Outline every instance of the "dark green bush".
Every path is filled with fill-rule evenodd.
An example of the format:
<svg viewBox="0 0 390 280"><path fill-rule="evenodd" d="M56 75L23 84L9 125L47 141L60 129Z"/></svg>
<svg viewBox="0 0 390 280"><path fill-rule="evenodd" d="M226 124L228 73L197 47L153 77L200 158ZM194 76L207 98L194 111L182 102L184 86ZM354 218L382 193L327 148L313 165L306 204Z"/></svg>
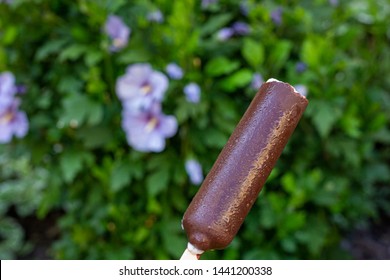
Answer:
<svg viewBox="0 0 390 280"><path fill-rule="evenodd" d="M205 258L242 259L293 259L348 258L348 254L340 248L340 241L346 233L356 227L367 226L370 220L379 218L380 212L389 214L390 160L390 50L389 45L390 5L387 0L324 1L217 1L202 8L200 1L188 0L124 1L120 0L78 1L14 0L10 4L0 3L0 72L10 71L15 75L17 83L26 85L26 93L20 96L22 108L29 118L29 132L25 137L0 146L0 257L13 258L32 249L25 242L21 226L6 213L14 206L20 216L33 215L43 220L50 211L60 210L64 213L58 222L61 235L52 247L52 257L60 259L177 259L186 245L186 237L180 226L182 215L198 187L190 182L184 166L187 159L196 158L207 173L257 90L250 87L253 74L259 73L266 79L271 77L306 86L310 103L304 116L246 221L232 244L225 250L205 253ZM178 130L175 136L167 139L165 149L159 153L137 151L129 145L122 127L122 105L116 94L116 80L125 73L126 66L141 62L149 63L156 71L164 72L167 64L175 62L184 70L184 78L177 80L171 79L162 104L164 113L177 117ZM104 25L110 13L120 16L131 31L128 45L115 52L109 52L110 38L104 33ZM225 40L218 39L218 32L225 27L230 27L237 21L249 24L249 34L236 34ZM190 81L199 84L201 89L201 103L189 103L182 90ZM163 22L148 20L148 14L159 9L163 13Z"/></svg>

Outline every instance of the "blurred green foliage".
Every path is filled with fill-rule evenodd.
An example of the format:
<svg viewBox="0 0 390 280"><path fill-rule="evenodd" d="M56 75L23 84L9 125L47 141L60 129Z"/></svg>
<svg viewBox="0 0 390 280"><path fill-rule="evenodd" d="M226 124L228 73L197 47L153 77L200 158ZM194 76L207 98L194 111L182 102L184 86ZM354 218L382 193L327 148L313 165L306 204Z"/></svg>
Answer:
<svg viewBox="0 0 390 280"><path fill-rule="evenodd" d="M181 217L198 187L190 184L183 164L189 156L197 156L206 174L256 92L249 85L253 74L258 71L266 79L271 77L308 87L310 103L304 116L255 205L232 244L224 250L205 253L204 258L241 259L294 259L349 258L340 248L340 241L344 234L355 227L364 226L382 212L390 214L390 144L390 32L390 3L386 0L364 0L342 1L335 7L325 0L305 1L218 1L205 9L195 0L171 1L166 0L146 1L100 0L96 1L16 0L10 5L0 4L0 71L12 71L19 82L27 86L22 105L29 117L30 129L27 137L0 147L0 258L14 258L30 248L23 238L23 228L6 213L13 206L21 216L34 215L42 219L52 210L61 210L64 214L57 223L62 234L52 247L52 258L64 259L174 259L179 257L186 245L186 237L180 226ZM175 137L168 140L166 149L160 153L139 153L128 146L121 128L121 106L115 94L115 81L128 65L137 62L148 62L161 72L170 61L176 61L184 69L185 77L179 81L171 81L164 103L164 111L178 118L179 130ZM109 13L119 15L132 30L128 46L118 53L108 53L108 39L102 30ZM235 36L224 42L217 40L216 32L236 21L244 21L250 25L251 33L245 36ZM201 103L189 104L183 96L183 86L190 81L196 81L202 88ZM164 23L149 22L146 14L159 8L164 16ZM282 24L273 24L270 12L282 6ZM296 62L303 62L308 66L304 72L298 73L295 68ZM238 6L243 3L249 8L245 16Z"/></svg>

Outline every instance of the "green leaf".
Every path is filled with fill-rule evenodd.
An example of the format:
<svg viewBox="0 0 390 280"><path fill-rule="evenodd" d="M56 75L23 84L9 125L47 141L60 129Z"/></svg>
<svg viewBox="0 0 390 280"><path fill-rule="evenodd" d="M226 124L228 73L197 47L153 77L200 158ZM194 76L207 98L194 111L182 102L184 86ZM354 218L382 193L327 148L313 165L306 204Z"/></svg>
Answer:
<svg viewBox="0 0 390 280"><path fill-rule="evenodd" d="M39 219L41 219L45 217L55 205L61 201L61 186L62 182L61 177L59 170L55 170L54 172L51 172L49 181L48 185L51 187L46 188L44 192L43 191L43 196L42 201L41 201L37 210L37 215Z"/></svg>
<svg viewBox="0 0 390 280"><path fill-rule="evenodd" d="M296 187L297 185L295 176L290 172L289 172L284 175L283 176L281 180L282 185L284 190L289 193L292 194L296 191Z"/></svg>
<svg viewBox="0 0 390 280"><path fill-rule="evenodd" d="M114 193L119 191L125 186L130 184L131 180L131 165L127 162L116 162L113 167L111 172L111 176L110 185L111 189Z"/></svg>
<svg viewBox="0 0 390 280"><path fill-rule="evenodd" d="M20 254L22 247L23 249L24 237L24 230L18 222L12 218L5 216L0 219L0 235L2 238L0 245L0 259L13 259L17 257L17 254Z"/></svg>
<svg viewBox="0 0 390 280"><path fill-rule="evenodd" d="M164 168L160 170L151 174L146 180L146 185L148 192L148 194L152 197L156 196L157 195L168 187L169 178L169 174L168 169Z"/></svg>
<svg viewBox="0 0 390 280"><path fill-rule="evenodd" d="M162 229L163 245L167 252L177 259L181 256L183 249L186 246L187 242L186 238L183 235L180 226L180 220L175 220L168 222L163 223L162 225L163 231Z"/></svg>
<svg viewBox="0 0 390 280"><path fill-rule="evenodd" d="M95 65L102 60L103 56L103 53L101 51L97 50L89 50L86 55L85 58L85 63L90 67Z"/></svg>
<svg viewBox="0 0 390 280"><path fill-rule="evenodd" d="M259 220L262 227L262 228L269 229L273 227L277 224L277 216L275 212L272 208L267 205L269 207L264 207L264 208L260 213L260 215Z"/></svg>
<svg viewBox="0 0 390 280"><path fill-rule="evenodd" d="M201 30L200 29L201 36L206 36L217 31L227 25L232 18L232 14L218 14L220 15L216 15L209 18L211 19L204 24L203 23Z"/></svg>
<svg viewBox="0 0 390 280"><path fill-rule="evenodd" d="M311 66L317 66L319 63L319 53L317 48L317 44L312 40L310 39L306 39L303 44L302 46L302 50L301 55L303 61L307 64Z"/></svg>
<svg viewBox="0 0 390 280"><path fill-rule="evenodd" d="M320 218L316 218L312 217L312 218L308 220L306 224L306 228L296 232L295 235L298 241L305 244L307 248L312 255L316 255L320 254L321 250L325 244L327 239L326 238L330 230L328 224L324 220Z"/></svg>
<svg viewBox="0 0 390 280"><path fill-rule="evenodd" d="M125 0L105 0L100 2L103 3L102 7L103 9L108 11L112 13L115 13L118 9L119 8L124 5L127 1ZM100 1L95 1L98 2Z"/></svg>
<svg viewBox="0 0 390 280"><path fill-rule="evenodd" d="M328 61L333 61L333 55L334 51L330 42L330 41L322 37L316 36L314 37L310 37L306 39L303 43L301 53L301 58L303 62L314 68L319 66L324 63Z"/></svg>
<svg viewBox="0 0 390 280"><path fill-rule="evenodd" d="M324 206L329 207L336 205L338 205L339 197L338 192L336 191L329 190L324 187L324 188L319 189L313 197L312 201L316 204L320 206Z"/></svg>
<svg viewBox="0 0 390 280"><path fill-rule="evenodd" d="M70 94L63 102L63 109L64 111L60 120L61 123L68 125L78 126L86 121L90 125L94 125L98 124L101 120L103 116L103 111L102 106L98 103L88 98L87 96L78 94Z"/></svg>
<svg viewBox="0 0 390 280"><path fill-rule="evenodd" d="M311 116L314 124L319 133L322 138L326 138L329 134L332 128L336 122L341 117L342 113L341 109L331 105L331 103L320 100L312 100L308 107L307 114Z"/></svg>
<svg viewBox="0 0 390 280"><path fill-rule="evenodd" d="M290 253L292 253L296 252L297 248L297 246L296 242L293 238L287 237L281 240L281 245L284 250Z"/></svg>
<svg viewBox="0 0 390 280"><path fill-rule="evenodd" d="M226 57L221 56L215 58L211 60L207 63L205 68L206 74L207 74L213 77L231 73L232 72L240 67L240 63L237 61L233 61L226 58Z"/></svg>
<svg viewBox="0 0 390 280"><path fill-rule="evenodd" d="M84 85L84 82L80 79L77 77L73 75L67 75L63 77L62 76L57 86L57 90L62 93L67 94L71 93L73 94L79 92L80 92Z"/></svg>
<svg viewBox="0 0 390 280"><path fill-rule="evenodd" d="M65 182L69 183L73 181L77 174L82 170L84 162L88 159L87 158L91 157L92 156L84 152L68 151L70 152L66 152L61 156L60 161L60 168L62 172L63 176Z"/></svg>
<svg viewBox="0 0 390 280"><path fill-rule="evenodd" d="M264 49L261 43L249 38L245 38L244 41L242 50L242 54L245 59L248 63L249 64L256 69L263 63L264 59Z"/></svg>
<svg viewBox="0 0 390 280"><path fill-rule="evenodd" d="M165 153L158 154L153 156L153 160L148 161L148 163L146 164L144 164L145 169L149 171L160 170L161 170L162 166L167 172L169 168L171 168L172 163L170 160L170 159L173 155L167 152Z"/></svg>
<svg viewBox="0 0 390 280"><path fill-rule="evenodd" d="M390 180L390 168L388 164L380 163L371 163L373 164L368 164L365 167L363 172L364 176L363 176L367 182L373 183L376 182L389 182Z"/></svg>
<svg viewBox="0 0 390 280"><path fill-rule="evenodd" d="M230 76L222 80L221 85L222 88L227 91L233 91L237 89L238 88L243 87L249 84L252 79L252 73L250 70L246 69L241 69Z"/></svg>
<svg viewBox="0 0 390 280"><path fill-rule="evenodd" d="M212 120L214 124L215 122L215 125L221 129L221 130L229 135L233 132L235 127L236 127L237 123L238 122L227 119L220 115L216 114L214 114Z"/></svg>
<svg viewBox="0 0 390 280"><path fill-rule="evenodd" d="M47 58L49 55L58 53L63 47L67 42L67 40L65 39L60 39L58 40L50 40L40 48L38 50L35 55L35 59L38 61L41 61Z"/></svg>
<svg viewBox="0 0 390 280"><path fill-rule="evenodd" d="M263 247L260 249L257 248L253 249L249 249L246 253L245 251L243 259L246 260L278 260L282 259L281 255L279 255L277 250L276 250L272 247L268 246L268 249L267 247Z"/></svg>
<svg viewBox="0 0 390 280"><path fill-rule="evenodd" d="M187 108L188 107L182 104L180 104L176 107L175 111L175 115L179 124L182 124L189 118L190 114Z"/></svg>
<svg viewBox="0 0 390 280"><path fill-rule="evenodd" d="M8 67L5 65L9 62L8 61L9 58L6 52L5 48L0 48L0 69L4 69Z"/></svg>
<svg viewBox="0 0 390 280"><path fill-rule="evenodd" d="M6 28L4 32L2 32L1 40L3 41L4 45L8 45L12 44L15 40L19 32L18 31L18 27L16 26L10 25L12 26L8 26L8 28Z"/></svg>
<svg viewBox="0 0 390 280"><path fill-rule="evenodd" d="M88 47L84 45L76 44L74 44L66 48L60 53L59 57L59 61L62 62L66 61L67 60L73 61L81 57L83 54L88 52Z"/></svg>
<svg viewBox="0 0 390 280"><path fill-rule="evenodd" d="M240 117L238 113L237 114L237 109L238 105L234 100L221 96L220 98L216 98L215 100L215 104L213 105L216 111L217 115L218 115L225 119L230 120L234 120L238 122L238 121Z"/></svg>
<svg viewBox="0 0 390 280"><path fill-rule="evenodd" d="M108 143L113 139L113 134L112 130L105 126L95 126L91 127L81 127L81 128L77 130L77 137L83 141L86 148L95 148L103 146Z"/></svg>
<svg viewBox="0 0 390 280"><path fill-rule="evenodd" d="M103 110L102 106L98 103L90 100L88 107L89 110L87 111L86 118L87 124L92 125L94 125L99 124L103 117Z"/></svg>
<svg viewBox="0 0 390 280"><path fill-rule="evenodd" d="M220 131L215 129L207 129L205 132L206 137L204 137L205 144L210 147L220 148L224 147L228 139L228 136Z"/></svg>
<svg viewBox="0 0 390 280"><path fill-rule="evenodd" d="M289 234L287 233L298 229L304 226L305 225L306 217L305 213L301 211L302 212L294 212L288 213L284 216L283 221L281 224L283 224L283 228L282 226L281 228L284 234Z"/></svg>
<svg viewBox="0 0 390 280"><path fill-rule="evenodd" d="M270 56L270 59L271 67L276 70L278 70L284 66L286 61L288 60L292 46L293 46L291 42L286 40L282 40L278 42L273 46Z"/></svg>
<svg viewBox="0 0 390 280"><path fill-rule="evenodd" d="M118 56L118 61L123 64L129 64L137 62L141 62L148 61L150 60L150 56L148 52L144 49L136 49L131 51L125 52L123 53Z"/></svg>

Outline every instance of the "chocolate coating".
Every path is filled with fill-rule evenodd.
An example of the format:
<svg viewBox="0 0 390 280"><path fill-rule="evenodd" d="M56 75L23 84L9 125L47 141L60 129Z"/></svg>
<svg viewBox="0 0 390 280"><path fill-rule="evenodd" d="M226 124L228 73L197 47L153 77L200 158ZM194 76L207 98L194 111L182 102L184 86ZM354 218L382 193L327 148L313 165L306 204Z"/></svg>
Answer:
<svg viewBox="0 0 390 280"><path fill-rule="evenodd" d="M308 103L307 99L295 91L289 84L273 80L263 84L256 95L223 149L205 180L184 214L183 223L189 242L197 248L204 251L225 248L234 238L255 201L264 184L296 127Z"/></svg>

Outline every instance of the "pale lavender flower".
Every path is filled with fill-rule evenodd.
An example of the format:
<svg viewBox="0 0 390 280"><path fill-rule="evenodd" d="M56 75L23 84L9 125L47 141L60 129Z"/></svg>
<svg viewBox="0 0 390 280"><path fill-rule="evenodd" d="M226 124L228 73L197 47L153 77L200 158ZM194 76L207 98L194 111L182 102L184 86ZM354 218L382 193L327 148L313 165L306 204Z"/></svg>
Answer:
<svg viewBox="0 0 390 280"><path fill-rule="evenodd" d="M199 162L193 159L192 159L185 161L185 169L189 177L192 184L198 185L202 182L204 178L203 175L202 168Z"/></svg>
<svg viewBox="0 0 390 280"><path fill-rule="evenodd" d="M161 11L159 10L158 10L148 13L147 17L148 21L153 22L162 23L164 21L164 17Z"/></svg>
<svg viewBox="0 0 390 280"><path fill-rule="evenodd" d="M304 72L307 68L307 65L303 62L297 62L295 68L296 72L300 73Z"/></svg>
<svg viewBox="0 0 390 280"><path fill-rule="evenodd" d="M110 46L110 50L115 52L127 46L129 37L131 32L131 29L124 23L120 17L114 15L110 15L107 20L105 24L105 31L108 36L112 39L112 45Z"/></svg>
<svg viewBox="0 0 390 280"><path fill-rule="evenodd" d="M200 99L201 90L198 84L192 82L192 83L187 84L184 88L184 92L187 100L188 101L192 103L199 103Z"/></svg>
<svg viewBox="0 0 390 280"><path fill-rule="evenodd" d="M235 35L246 35L250 32L250 28L248 24L243 22L235 22L232 26L232 28L234 32Z"/></svg>
<svg viewBox="0 0 390 280"><path fill-rule="evenodd" d="M26 93L27 89L25 85L16 85L16 90L17 94L21 94L21 95Z"/></svg>
<svg viewBox="0 0 390 280"><path fill-rule="evenodd" d="M241 12L244 16L248 16L249 12L249 8L248 1L242 1L239 5L240 10Z"/></svg>
<svg viewBox="0 0 390 280"><path fill-rule="evenodd" d="M280 7L277 8L271 12L271 18L273 22L277 25L281 25L282 23L282 17L283 9Z"/></svg>
<svg viewBox="0 0 390 280"><path fill-rule="evenodd" d="M306 86L301 84L297 84L299 85L295 85L294 87L297 92L304 96L307 96L308 90Z"/></svg>
<svg viewBox="0 0 390 280"><path fill-rule="evenodd" d="M145 112L135 115L124 110L122 114L122 127L125 131L128 144L138 151L143 152L160 152L164 150L165 146L165 139L173 136L176 134L178 126L176 118L173 116L164 115L161 111L161 105L158 103L154 103L150 111Z"/></svg>
<svg viewBox="0 0 390 280"><path fill-rule="evenodd" d="M251 88L255 89L253 90L258 90L261 86L264 81L262 76L261 74L256 72L256 73L253 74L251 84Z"/></svg>
<svg viewBox="0 0 390 280"><path fill-rule="evenodd" d="M329 4L333 6L338 6L339 2L338 0L329 0Z"/></svg>
<svg viewBox="0 0 390 280"><path fill-rule="evenodd" d="M18 99L14 99L12 103L7 108L0 111L0 144L5 143L9 143L12 139L13 136L20 138L24 137L27 133L29 125L28 120L26 114L18 109L20 102Z"/></svg>
<svg viewBox="0 0 390 280"><path fill-rule="evenodd" d="M13 103L14 97L17 92L17 88L15 84L15 79L14 75L10 72L4 72L0 74L0 112L3 110L7 108Z"/></svg>
<svg viewBox="0 0 390 280"><path fill-rule="evenodd" d="M221 29L217 32L217 39L221 41L225 41L232 37L234 34L234 30L232 28L226 27Z"/></svg>
<svg viewBox="0 0 390 280"><path fill-rule="evenodd" d="M140 112L144 112L149 110L154 102L161 102L164 96L168 86L168 78L163 73L153 70L149 64L143 63L139 63L128 66L125 74L117 79L116 86L116 91L117 95L122 102L124 107L128 112L136 114Z"/></svg>
<svg viewBox="0 0 390 280"><path fill-rule="evenodd" d="M171 79L180 80L183 76L183 70L175 63L171 63L166 66L166 71L168 75Z"/></svg>
<svg viewBox="0 0 390 280"><path fill-rule="evenodd" d="M205 9L209 7L209 6L214 4L218 2L218 0L202 0L201 5L202 8Z"/></svg>

